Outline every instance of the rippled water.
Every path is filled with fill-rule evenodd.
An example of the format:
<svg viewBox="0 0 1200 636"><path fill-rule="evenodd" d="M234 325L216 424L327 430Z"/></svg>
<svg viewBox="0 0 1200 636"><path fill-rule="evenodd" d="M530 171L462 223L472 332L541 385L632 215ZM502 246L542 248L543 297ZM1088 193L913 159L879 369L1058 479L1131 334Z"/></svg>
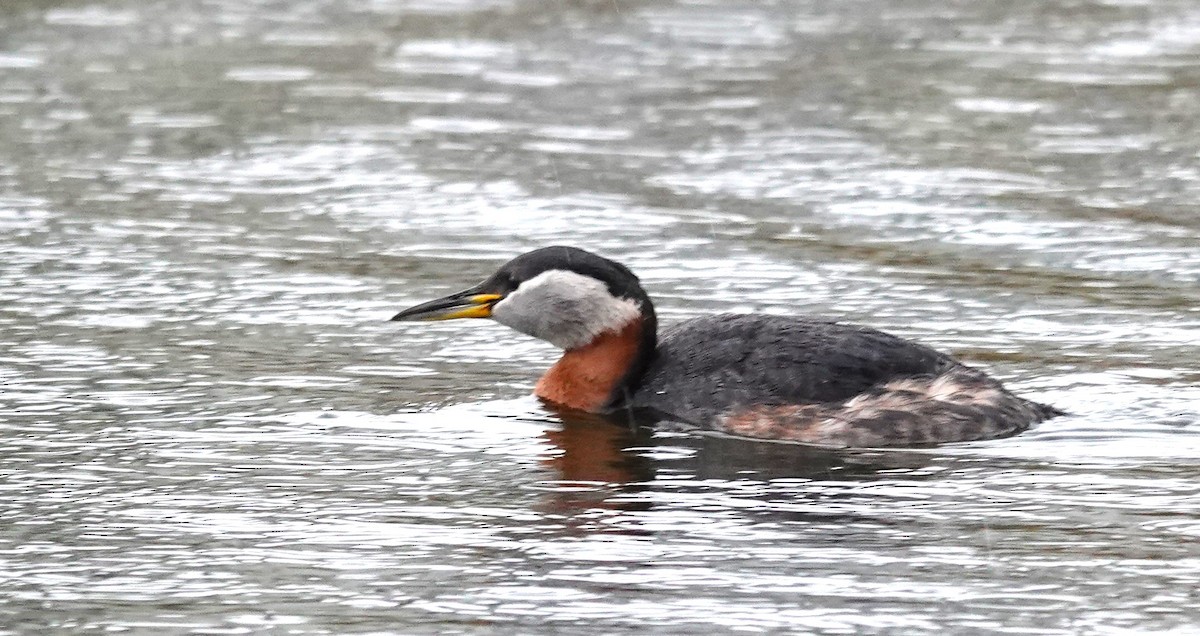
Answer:
<svg viewBox="0 0 1200 636"><path fill-rule="evenodd" d="M5 0L0 14L0 633L709 633L1191 633L1200 623L1200 9L1192 0L741 2L442 0ZM818 454L788 446L629 432L603 423L559 420L526 394L555 351L491 324L396 325L385 321L397 308L473 283L510 255L551 242L584 246L625 261L641 275L666 322L713 311L801 312L851 319L919 339L988 368L1022 392L1073 412L1016 438L912 452Z"/></svg>

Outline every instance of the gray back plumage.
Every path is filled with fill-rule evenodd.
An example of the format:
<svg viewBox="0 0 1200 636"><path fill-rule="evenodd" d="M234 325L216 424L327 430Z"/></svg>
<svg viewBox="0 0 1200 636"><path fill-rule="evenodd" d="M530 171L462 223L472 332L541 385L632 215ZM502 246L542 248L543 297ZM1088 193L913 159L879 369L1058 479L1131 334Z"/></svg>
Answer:
<svg viewBox="0 0 1200 636"><path fill-rule="evenodd" d="M930 348L870 328L811 318L762 315L724 315L695 318L663 331L659 340L659 347L644 376L634 399L634 406L648 408L700 424L733 407L770 404L798 404L845 401L891 379L939 374L959 364L955 360Z"/></svg>

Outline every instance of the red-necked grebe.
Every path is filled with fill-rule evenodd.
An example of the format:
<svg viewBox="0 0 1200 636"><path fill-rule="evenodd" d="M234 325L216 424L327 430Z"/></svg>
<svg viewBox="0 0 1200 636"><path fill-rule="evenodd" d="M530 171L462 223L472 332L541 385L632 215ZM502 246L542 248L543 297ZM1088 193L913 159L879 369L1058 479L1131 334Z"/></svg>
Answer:
<svg viewBox="0 0 1200 636"><path fill-rule="evenodd" d="M689 320L658 333L654 306L635 275L621 264L577 248L556 245L517 256L476 287L401 311L391 320L410 321L487 318L560 347L565 353L536 383L535 396L561 407L597 413L636 410L730 435L838 447L910 446L997 438L1019 433L1034 423L1062 414L1060 410L1015 396L989 376L931 348L865 327L805 317L721 314Z"/></svg>

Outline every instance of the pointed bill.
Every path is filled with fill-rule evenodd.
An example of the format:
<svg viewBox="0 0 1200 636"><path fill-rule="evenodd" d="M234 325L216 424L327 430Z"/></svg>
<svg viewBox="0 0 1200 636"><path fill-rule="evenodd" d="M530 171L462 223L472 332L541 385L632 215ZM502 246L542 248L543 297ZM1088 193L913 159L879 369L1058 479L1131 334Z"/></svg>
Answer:
<svg viewBox="0 0 1200 636"><path fill-rule="evenodd" d="M491 293L483 293L476 287L441 298L420 304L404 310L392 317L390 321L435 321L465 318L487 318L491 316L492 306L504 295Z"/></svg>

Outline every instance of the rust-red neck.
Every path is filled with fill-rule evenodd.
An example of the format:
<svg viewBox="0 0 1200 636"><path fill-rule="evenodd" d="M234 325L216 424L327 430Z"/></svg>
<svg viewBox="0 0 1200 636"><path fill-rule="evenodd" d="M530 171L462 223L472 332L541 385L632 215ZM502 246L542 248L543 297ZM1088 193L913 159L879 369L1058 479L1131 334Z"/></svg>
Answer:
<svg viewBox="0 0 1200 636"><path fill-rule="evenodd" d="M629 383L638 381L644 366L644 360L651 352L643 351L647 340L644 331L648 325L638 318L619 330L603 333L585 346L569 350L539 379L534 392L537 397L564 407L590 412L600 412L611 406L615 395ZM654 347L654 339L650 338L650 348Z"/></svg>

